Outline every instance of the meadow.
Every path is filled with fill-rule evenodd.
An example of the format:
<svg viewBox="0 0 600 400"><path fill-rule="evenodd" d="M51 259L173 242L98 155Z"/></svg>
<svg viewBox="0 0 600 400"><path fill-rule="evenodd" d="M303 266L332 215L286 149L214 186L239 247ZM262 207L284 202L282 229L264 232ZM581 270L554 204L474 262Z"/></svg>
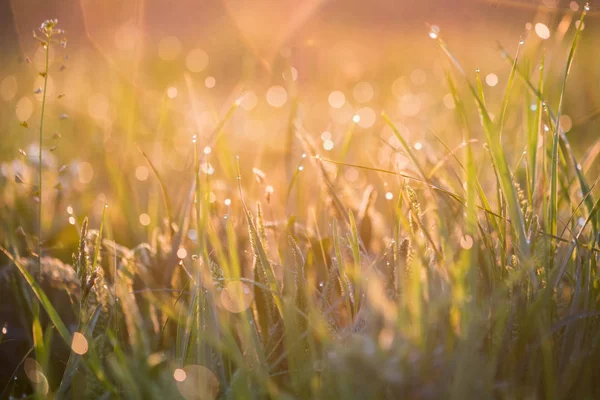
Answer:
<svg viewBox="0 0 600 400"><path fill-rule="evenodd" d="M447 39L443 24L422 23L416 34L425 39L398 58L391 49L369 49L374 58L362 60L345 41L326 51L318 33L290 46L292 38L274 31L271 47L257 48L247 36L248 57L230 59L217 50L230 46L215 40L203 48L184 45L175 35L154 40L127 24L110 33L118 52L106 53L100 40L92 52L56 19L44 20L20 47L20 59L0 67L0 335L0 399L168 399L437 399L442 398L591 399L600 397L600 278L598 97L597 18L593 4L571 2L552 8L544 1L545 12L532 14L515 41L481 48ZM416 46L434 61L425 66L417 64ZM136 53L141 38L152 52Z"/></svg>

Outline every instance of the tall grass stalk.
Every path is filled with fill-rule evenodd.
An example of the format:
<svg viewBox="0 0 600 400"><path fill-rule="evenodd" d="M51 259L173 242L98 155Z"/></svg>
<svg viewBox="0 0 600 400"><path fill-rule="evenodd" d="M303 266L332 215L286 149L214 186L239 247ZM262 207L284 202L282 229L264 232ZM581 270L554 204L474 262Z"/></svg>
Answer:
<svg viewBox="0 0 600 400"><path fill-rule="evenodd" d="M42 221L43 199L43 134L45 115L45 109L47 92L47 88L49 68L49 54L53 31L51 28L46 35L46 41L43 45L45 52L45 60L43 77L44 81L43 87L39 127L38 152L38 204L38 269L39 277L41 280L42 235Z"/></svg>

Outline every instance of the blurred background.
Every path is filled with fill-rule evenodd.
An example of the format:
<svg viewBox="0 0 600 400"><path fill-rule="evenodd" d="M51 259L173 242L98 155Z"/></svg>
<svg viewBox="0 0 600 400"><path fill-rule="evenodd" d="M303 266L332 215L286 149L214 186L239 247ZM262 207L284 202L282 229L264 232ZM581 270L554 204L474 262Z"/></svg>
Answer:
<svg viewBox="0 0 600 400"><path fill-rule="evenodd" d="M44 20L57 17L68 41L66 48L56 44L51 50L44 143L46 189L44 203L56 211L46 213L44 227L56 243L75 237L76 229L62 229L88 215L97 219L105 201L114 206L110 216L116 240L131 245L145 239L164 215L158 184L137 146L144 150L164 179L176 209L184 203L192 177L192 135L197 135L201 151L234 102L240 101L216 144L220 150L208 154L203 172L215 178L211 198L217 206L234 194L235 173L230 159L239 154L249 192L255 183L249 172L253 167L264 171L273 192L274 215L310 214L286 201L286 186L303 153L289 128L299 122L326 157L338 159L346 134L352 125L354 142L344 160L382 168L409 167L406 156L392 151L399 146L379 115L384 109L423 158L438 159L444 148L430 135L433 131L452 147L461 142L445 74L454 70L429 34L433 31L446 41L472 81L479 67L487 102L498 111L510 66L498 48L500 44L513 56L521 38L525 40L522 51L522 66L536 83L538 65L545 54L549 104L556 109L567 53L584 3L575 1L393 0L234 0L212 1L174 0L1 0L0 9L0 156L5 204L36 185L35 173L44 53L32 34ZM578 155L597 137L600 84L600 20L593 1L570 78L562 123ZM520 83L513 100L520 108L510 112L505 139L521 153L521 121L531 99ZM35 201L20 203L22 215L3 208L3 225L35 231ZM343 176L359 195L368 182L364 171L348 167ZM310 193L310 182L301 187Z"/></svg>

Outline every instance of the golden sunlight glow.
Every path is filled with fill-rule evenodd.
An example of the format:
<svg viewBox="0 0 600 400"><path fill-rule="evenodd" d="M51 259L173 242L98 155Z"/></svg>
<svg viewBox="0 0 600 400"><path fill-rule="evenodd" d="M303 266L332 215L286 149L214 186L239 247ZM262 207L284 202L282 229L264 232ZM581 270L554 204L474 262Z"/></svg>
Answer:
<svg viewBox="0 0 600 400"><path fill-rule="evenodd" d="M447 93L449 94L444 95L443 99L443 103L446 108L450 109L454 109L455 107L454 99L452 95L453 94Z"/></svg>
<svg viewBox="0 0 600 400"><path fill-rule="evenodd" d="M88 112L93 118L100 119L106 118L110 109L110 105L109 101L107 97L100 93L95 93L89 97L88 102Z"/></svg>
<svg viewBox="0 0 600 400"><path fill-rule="evenodd" d="M398 77L392 84L392 92L394 96L398 99L400 99L405 93L408 89L408 81L406 77Z"/></svg>
<svg viewBox="0 0 600 400"><path fill-rule="evenodd" d="M365 107L358 110L357 114L359 117L359 121L356 121L360 127L364 128L368 128L372 127L376 120L377 116L375 112L371 107Z"/></svg>
<svg viewBox="0 0 600 400"><path fill-rule="evenodd" d="M368 82L360 82L353 88L353 96L356 101L360 103L366 103L372 100L374 94L374 90L372 85Z"/></svg>
<svg viewBox="0 0 600 400"><path fill-rule="evenodd" d="M168 36L161 39L158 44L158 54L161 59L166 61L170 61L175 59L181 53L182 49L182 44L180 40L175 36Z"/></svg>
<svg viewBox="0 0 600 400"><path fill-rule="evenodd" d="M198 48L198 49L191 50L188 54L186 58L186 66L189 71L196 73L202 72L208 65L209 61L209 57L207 53L203 50Z"/></svg>
<svg viewBox="0 0 600 400"><path fill-rule="evenodd" d="M30 118L32 114L34 109L34 105L32 101L29 97L24 96L17 102L16 107L16 115L18 120L22 121L26 121Z"/></svg>
<svg viewBox="0 0 600 400"><path fill-rule="evenodd" d="M330 107L329 109L331 117L333 121L339 124L344 124L350 122L355 115L353 108L346 102L342 107L338 109Z"/></svg>
<svg viewBox="0 0 600 400"><path fill-rule="evenodd" d="M134 49L139 43L141 41L142 35L141 31L138 28L131 24L126 24L118 28L114 35L115 44L118 49L124 51L130 51Z"/></svg>
<svg viewBox="0 0 600 400"><path fill-rule="evenodd" d="M421 100L419 96L409 93L404 95L400 98L399 105L399 109L401 113L405 116L414 116L418 115L421 110Z"/></svg>
<svg viewBox="0 0 600 400"><path fill-rule="evenodd" d="M78 176L79 180L82 184L85 184L90 183L93 178L94 174L94 172L93 168L91 164L87 162L80 162L77 167Z"/></svg>
<svg viewBox="0 0 600 400"><path fill-rule="evenodd" d="M253 300L253 292L244 282L234 281L228 283L221 292L220 295L221 304L224 308L233 313L239 313L249 308Z"/></svg>
<svg viewBox="0 0 600 400"><path fill-rule="evenodd" d="M284 106L287 101L287 93L284 87L277 85L278 86L273 86L268 89L266 96L267 103L273 107L278 108Z"/></svg>
<svg viewBox="0 0 600 400"><path fill-rule="evenodd" d="M246 110L248 111L253 109L257 105L258 101L258 99L256 95L253 91L248 91L243 95L241 103L241 107Z"/></svg>
<svg viewBox="0 0 600 400"><path fill-rule="evenodd" d="M137 180L141 181L145 181L148 179L149 175L149 171L147 167L143 166L138 166L137 168L136 166L135 175Z"/></svg>
<svg viewBox="0 0 600 400"><path fill-rule="evenodd" d="M413 84L416 85L421 85L425 83L427 79L427 75L425 71L421 69L415 69L410 75L410 79Z"/></svg>
<svg viewBox="0 0 600 400"><path fill-rule="evenodd" d="M13 99L17 92L18 88L17 80L13 75L9 75L4 78L0 84L0 95L4 101L9 101Z"/></svg>
<svg viewBox="0 0 600 400"><path fill-rule="evenodd" d="M339 109L340 108L344 105L345 101L345 95L340 91L334 91L330 93L328 98L328 102L331 107Z"/></svg>

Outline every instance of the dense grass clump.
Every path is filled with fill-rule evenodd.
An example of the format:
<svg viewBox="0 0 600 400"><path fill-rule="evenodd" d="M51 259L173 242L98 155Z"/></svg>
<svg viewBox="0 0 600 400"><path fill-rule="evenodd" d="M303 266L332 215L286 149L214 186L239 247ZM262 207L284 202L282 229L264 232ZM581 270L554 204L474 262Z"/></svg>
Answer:
<svg viewBox="0 0 600 400"><path fill-rule="evenodd" d="M49 246L61 232L51 215L67 197L79 195L60 168L44 164L44 112L39 126L39 159L37 165L7 164L2 171L16 174L13 181L2 177L0 237L5 264L1 269L0 350L11 361L3 364L2 397L61 398L210 399L223 398L600 398L600 296L597 171L595 146L582 157L575 153L561 124L567 83L587 9L582 12L559 79L545 75L545 59L523 51L523 42L513 56L500 49L509 70L501 99L486 97L480 76L465 72L436 28L431 33L449 62L443 84L453 103L452 140L459 138L456 148L431 130L431 143L412 144L391 113L383 112L378 122L389 134L384 144L393 162L377 163L362 152L355 130L358 117L342 130L340 150L325 153L305 122L306 117L295 98L287 126L286 151L278 162L282 171L254 169L229 150L228 127L241 103L235 100L209 135L190 138L191 176L177 180L185 195L173 200L169 184L150 154L138 147L156 182L154 224L145 242L127 248L114 239L139 217L126 194L125 179L113 170L111 183L121 196L90 220L70 214L79 238L67 246L74 256L67 260ZM55 178L72 191L55 186L44 198L41 181ZM51 20L52 32L39 39L45 47L55 46L56 22ZM121 226L110 219L113 208L129 217ZM548 87L560 87L555 105L547 97ZM363 186L352 185L348 170L363 177ZM28 206L31 196L39 199L38 216ZM213 175L213 163L226 173Z"/></svg>

